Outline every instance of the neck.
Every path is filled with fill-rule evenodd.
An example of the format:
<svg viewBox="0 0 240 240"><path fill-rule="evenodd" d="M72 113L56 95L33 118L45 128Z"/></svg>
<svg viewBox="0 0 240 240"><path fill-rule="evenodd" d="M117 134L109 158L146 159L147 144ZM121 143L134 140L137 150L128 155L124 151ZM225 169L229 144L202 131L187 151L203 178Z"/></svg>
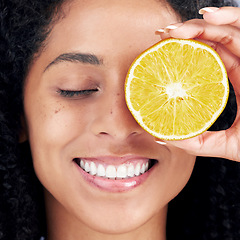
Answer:
<svg viewBox="0 0 240 240"><path fill-rule="evenodd" d="M47 192L45 195L46 202L47 222L48 233L47 231L47 240L79 240L77 239L86 240L132 240L136 239L141 240L166 240L166 226L167 210L167 206L162 209L154 216L139 227L130 231L122 233L118 233L102 232L94 229L90 227L85 224L79 219L73 217L71 213L67 212L65 208L59 203Z"/></svg>

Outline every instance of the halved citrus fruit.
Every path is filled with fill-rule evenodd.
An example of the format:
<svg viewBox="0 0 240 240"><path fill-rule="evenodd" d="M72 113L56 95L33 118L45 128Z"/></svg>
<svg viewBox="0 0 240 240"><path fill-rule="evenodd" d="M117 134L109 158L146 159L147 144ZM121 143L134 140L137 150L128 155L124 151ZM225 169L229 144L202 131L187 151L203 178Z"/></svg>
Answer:
<svg viewBox="0 0 240 240"><path fill-rule="evenodd" d="M125 94L127 105L132 114L141 127L154 136L160 139L167 140L177 140L190 138L200 134L207 130L215 121L224 109L228 100L229 90L228 78L225 67L220 57L215 50L206 44L195 40L173 39L166 39L153 46L138 56L132 64L127 74L125 86Z"/></svg>

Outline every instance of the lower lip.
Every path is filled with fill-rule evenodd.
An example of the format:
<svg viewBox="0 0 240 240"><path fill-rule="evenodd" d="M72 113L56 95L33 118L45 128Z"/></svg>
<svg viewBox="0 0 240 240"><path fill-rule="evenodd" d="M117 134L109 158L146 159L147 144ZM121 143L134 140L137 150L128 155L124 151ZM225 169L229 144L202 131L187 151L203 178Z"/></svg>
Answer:
<svg viewBox="0 0 240 240"><path fill-rule="evenodd" d="M119 192L123 192L131 190L137 187L145 182L152 170L155 166L154 166L146 172L144 174L134 177L126 179L116 179L118 180L105 178L91 175L86 172L76 163L75 163L80 173L87 182L92 185L100 189L101 190L109 192L115 192L115 193Z"/></svg>

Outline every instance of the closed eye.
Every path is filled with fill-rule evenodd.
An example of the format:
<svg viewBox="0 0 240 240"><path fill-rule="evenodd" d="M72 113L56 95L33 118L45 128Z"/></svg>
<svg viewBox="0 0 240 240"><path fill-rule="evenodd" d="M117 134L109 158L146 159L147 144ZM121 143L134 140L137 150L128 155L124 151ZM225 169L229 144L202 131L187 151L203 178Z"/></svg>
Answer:
<svg viewBox="0 0 240 240"><path fill-rule="evenodd" d="M98 91L100 89L95 88L97 89L93 89L77 90L61 90L63 89L58 90L58 92L61 96L69 98L83 97L88 96Z"/></svg>

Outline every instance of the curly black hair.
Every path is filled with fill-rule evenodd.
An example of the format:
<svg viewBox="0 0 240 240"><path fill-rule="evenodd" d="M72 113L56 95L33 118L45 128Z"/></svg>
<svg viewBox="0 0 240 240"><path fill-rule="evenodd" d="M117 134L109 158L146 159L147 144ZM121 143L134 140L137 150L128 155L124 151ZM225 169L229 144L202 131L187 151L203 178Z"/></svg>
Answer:
<svg viewBox="0 0 240 240"><path fill-rule="evenodd" d="M46 234L43 194L43 189L36 176L32 165L31 152L28 142L19 144L19 135L21 131L22 123L21 118L23 114L23 83L29 67L34 59L35 54L41 50L54 22L62 17L61 6L67 0L0 0L0 240L39 240L41 236ZM222 159L210 158L198 158L192 176L186 187L169 205L167 232L169 240L181 239L188 240L229 240L240 239L240 230L239 226L240 218L240 187L240 168L239 164ZM198 13L198 9L207 6L219 6L234 5L233 1L215 0L166 0L184 20L201 17ZM216 130L229 128L234 120L236 112L236 103L233 90L231 90L229 101L225 111L211 129Z"/></svg>

